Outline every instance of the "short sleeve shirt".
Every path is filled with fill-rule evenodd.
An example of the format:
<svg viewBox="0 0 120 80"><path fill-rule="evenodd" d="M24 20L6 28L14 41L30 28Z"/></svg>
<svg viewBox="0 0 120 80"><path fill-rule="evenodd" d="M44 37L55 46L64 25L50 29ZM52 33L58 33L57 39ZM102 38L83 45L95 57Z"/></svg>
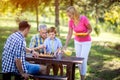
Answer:
<svg viewBox="0 0 120 80"><path fill-rule="evenodd" d="M26 52L25 40L23 36L20 32L16 32L14 33L8 37L8 38L5 44L2 55L2 72L18 72L18 70L16 66L15 60L18 59L20 59L22 63L22 67L24 72L27 73L28 72L26 68L25 62Z"/></svg>
<svg viewBox="0 0 120 80"><path fill-rule="evenodd" d="M80 19L78 25L75 25L73 20L71 18L69 21L69 27L73 29L74 32L79 33L84 33L88 31L87 26L89 23L89 21L86 16L80 16ZM81 37L77 36L76 35L74 39L80 42L91 41L91 39L90 35L85 36L87 37Z"/></svg>
<svg viewBox="0 0 120 80"><path fill-rule="evenodd" d="M35 34L37 35L34 35L31 39L29 47L32 48L38 47L39 46L43 44L43 39L42 38L39 34ZM43 53L43 49L41 49L37 51L40 53Z"/></svg>
<svg viewBox="0 0 120 80"><path fill-rule="evenodd" d="M56 51L57 49L62 47L62 43L61 43L60 39L55 37L54 40L52 40L48 37L44 42L44 44L46 47L46 49L47 53L51 53Z"/></svg>

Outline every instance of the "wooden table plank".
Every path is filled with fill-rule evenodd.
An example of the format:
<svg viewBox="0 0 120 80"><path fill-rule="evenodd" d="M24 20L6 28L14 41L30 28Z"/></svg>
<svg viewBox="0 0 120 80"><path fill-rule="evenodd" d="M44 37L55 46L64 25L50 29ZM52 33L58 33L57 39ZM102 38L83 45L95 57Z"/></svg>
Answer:
<svg viewBox="0 0 120 80"><path fill-rule="evenodd" d="M84 58L76 57L70 57L64 56L60 58L62 59L58 59L54 57L52 58L44 58L38 57L40 58L34 58L30 56L27 56L26 59L28 61L35 61L37 63L45 63L58 64L63 64L67 65L67 71L66 75L68 76L68 80L74 80L75 76L75 65L77 64L81 64L82 63Z"/></svg>

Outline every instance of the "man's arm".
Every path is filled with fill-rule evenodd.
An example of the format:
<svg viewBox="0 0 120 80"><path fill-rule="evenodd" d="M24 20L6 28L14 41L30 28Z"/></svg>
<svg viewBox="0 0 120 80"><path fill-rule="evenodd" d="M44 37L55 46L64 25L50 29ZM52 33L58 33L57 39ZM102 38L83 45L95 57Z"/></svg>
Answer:
<svg viewBox="0 0 120 80"><path fill-rule="evenodd" d="M38 35L36 35L32 37L31 40L29 47L30 48L36 50L43 49L45 47L43 45L37 46L35 45L37 45L36 42L39 44L38 40L37 42L36 39ZM39 38L38 37L38 39L39 39ZM36 46L36 47L35 48L35 46Z"/></svg>
<svg viewBox="0 0 120 80"><path fill-rule="evenodd" d="M15 61L17 68L18 69L20 74L21 74L21 76L25 78L25 80L29 78L30 75L26 73L25 74L22 68L22 63L20 59L16 59Z"/></svg>
<svg viewBox="0 0 120 80"><path fill-rule="evenodd" d="M37 50L46 48L45 47L43 44L37 47L31 49Z"/></svg>
<svg viewBox="0 0 120 80"><path fill-rule="evenodd" d="M34 49L32 48L27 48L26 46L26 53L33 53Z"/></svg>
<svg viewBox="0 0 120 80"><path fill-rule="evenodd" d="M26 51L27 53L31 53L33 56L34 57L39 57L39 53L35 51L33 50L35 49L27 48L26 46Z"/></svg>
<svg viewBox="0 0 120 80"><path fill-rule="evenodd" d="M19 69L20 74L23 74L24 72L22 68L22 63L20 59L17 59L15 60L18 71Z"/></svg>

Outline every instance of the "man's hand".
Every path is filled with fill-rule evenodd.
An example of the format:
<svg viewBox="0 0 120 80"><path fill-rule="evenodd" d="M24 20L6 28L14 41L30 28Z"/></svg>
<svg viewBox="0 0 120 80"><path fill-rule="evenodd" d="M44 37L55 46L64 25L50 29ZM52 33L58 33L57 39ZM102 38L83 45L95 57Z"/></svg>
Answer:
<svg viewBox="0 0 120 80"><path fill-rule="evenodd" d="M39 53L34 51L33 51L32 55L33 53L33 57L38 58L39 57Z"/></svg>
<svg viewBox="0 0 120 80"><path fill-rule="evenodd" d="M46 47L43 45L41 45L33 49L36 50L44 49Z"/></svg>
<svg viewBox="0 0 120 80"><path fill-rule="evenodd" d="M39 49L42 49L46 47L43 45L38 46Z"/></svg>

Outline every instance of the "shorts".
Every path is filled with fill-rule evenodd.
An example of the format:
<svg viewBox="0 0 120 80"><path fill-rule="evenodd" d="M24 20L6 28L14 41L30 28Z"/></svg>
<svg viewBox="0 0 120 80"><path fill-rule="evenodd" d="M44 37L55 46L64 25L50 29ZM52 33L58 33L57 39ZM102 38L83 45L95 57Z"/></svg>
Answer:
<svg viewBox="0 0 120 80"><path fill-rule="evenodd" d="M32 74L33 75L41 73L40 72L40 65L38 64L33 64L26 61L26 67L28 71L28 74Z"/></svg>

